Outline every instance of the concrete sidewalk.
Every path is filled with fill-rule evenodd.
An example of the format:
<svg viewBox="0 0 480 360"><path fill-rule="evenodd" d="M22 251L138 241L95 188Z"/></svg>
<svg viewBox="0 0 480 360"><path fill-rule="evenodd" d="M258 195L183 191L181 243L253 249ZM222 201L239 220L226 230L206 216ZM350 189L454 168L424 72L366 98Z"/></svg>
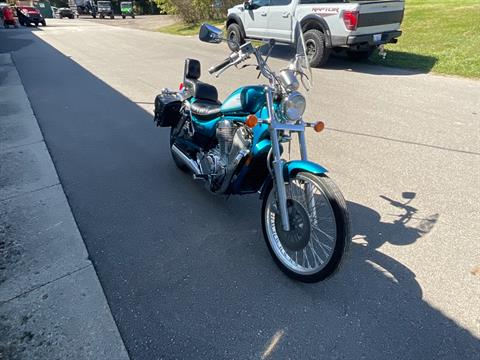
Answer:
<svg viewBox="0 0 480 360"><path fill-rule="evenodd" d="M0 359L128 359L127 353L80 234L29 102L18 74L9 54L0 54Z"/></svg>

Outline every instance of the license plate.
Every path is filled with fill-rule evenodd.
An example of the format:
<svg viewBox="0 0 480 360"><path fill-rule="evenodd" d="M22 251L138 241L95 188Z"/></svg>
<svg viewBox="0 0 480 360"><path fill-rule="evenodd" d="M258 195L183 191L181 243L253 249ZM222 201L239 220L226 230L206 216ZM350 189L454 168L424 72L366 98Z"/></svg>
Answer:
<svg viewBox="0 0 480 360"><path fill-rule="evenodd" d="M380 42L382 39L382 34L374 34L373 37L374 42Z"/></svg>

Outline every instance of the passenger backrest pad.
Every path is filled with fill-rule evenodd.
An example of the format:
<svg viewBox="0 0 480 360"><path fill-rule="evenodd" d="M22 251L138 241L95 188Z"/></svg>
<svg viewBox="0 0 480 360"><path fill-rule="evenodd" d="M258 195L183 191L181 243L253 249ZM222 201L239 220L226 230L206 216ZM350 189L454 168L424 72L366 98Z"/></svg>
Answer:
<svg viewBox="0 0 480 360"><path fill-rule="evenodd" d="M195 59L191 59L187 58L185 61L185 65L184 74L185 79L192 79L196 80L200 78L201 74L201 65L199 61Z"/></svg>

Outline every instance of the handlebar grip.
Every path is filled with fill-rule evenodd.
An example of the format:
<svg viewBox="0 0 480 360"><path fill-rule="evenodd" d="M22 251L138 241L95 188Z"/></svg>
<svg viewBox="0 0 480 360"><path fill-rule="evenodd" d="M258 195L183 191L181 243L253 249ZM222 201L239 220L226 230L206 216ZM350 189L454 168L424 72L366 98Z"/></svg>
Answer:
<svg viewBox="0 0 480 360"><path fill-rule="evenodd" d="M212 67L209 69L209 73L211 74L215 73L219 71L230 64L232 60L231 59L230 57L226 59L221 63L217 65Z"/></svg>

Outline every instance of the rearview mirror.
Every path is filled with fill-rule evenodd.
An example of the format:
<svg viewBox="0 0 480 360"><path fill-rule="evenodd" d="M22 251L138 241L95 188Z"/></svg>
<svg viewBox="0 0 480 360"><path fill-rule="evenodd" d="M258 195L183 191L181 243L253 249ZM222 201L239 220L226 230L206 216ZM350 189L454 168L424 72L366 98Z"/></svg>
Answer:
<svg viewBox="0 0 480 360"><path fill-rule="evenodd" d="M247 10L251 10L252 8L252 1L250 0L245 0L244 3L244 9Z"/></svg>
<svg viewBox="0 0 480 360"><path fill-rule="evenodd" d="M223 35L222 30L212 25L204 23L201 27L199 33L199 38L202 42L215 43L219 43L223 40Z"/></svg>

